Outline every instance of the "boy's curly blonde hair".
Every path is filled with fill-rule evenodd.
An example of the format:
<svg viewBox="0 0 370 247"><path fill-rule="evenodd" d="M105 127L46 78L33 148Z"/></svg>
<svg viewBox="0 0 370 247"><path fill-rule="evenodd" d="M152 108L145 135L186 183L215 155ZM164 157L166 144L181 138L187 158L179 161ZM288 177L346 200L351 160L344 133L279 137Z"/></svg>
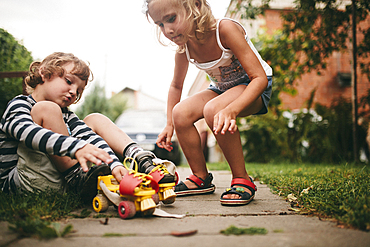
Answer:
<svg viewBox="0 0 370 247"><path fill-rule="evenodd" d="M61 78L65 73L64 65L71 63L73 63L74 67L70 73L84 81L86 86L91 75L91 80L93 79L93 75L89 67L86 63L70 53L56 52L46 57L42 62L35 62L31 63L29 70L28 75L25 79L27 93L30 94L32 93L38 84L44 83L40 74L40 69L45 77L49 79L55 75ZM78 102L81 98L82 92L77 95L76 101L74 103Z"/></svg>
<svg viewBox="0 0 370 247"><path fill-rule="evenodd" d="M204 41L205 37L206 37L206 33L212 31L216 29L216 22L211 10L210 6L206 0L172 0L175 4L176 2L180 9L182 7L186 17L186 21L193 22L194 28L194 35L200 42ZM157 28L157 36L160 43L165 44L161 40L161 32L159 28ZM185 52L185 45L181 45L183 46L178 46L177 52L181 53ZM144 0L148 6L151 2L158 1L162 1L160 0ZM145 13L148 19L149 17L148 8Z"/></svg>

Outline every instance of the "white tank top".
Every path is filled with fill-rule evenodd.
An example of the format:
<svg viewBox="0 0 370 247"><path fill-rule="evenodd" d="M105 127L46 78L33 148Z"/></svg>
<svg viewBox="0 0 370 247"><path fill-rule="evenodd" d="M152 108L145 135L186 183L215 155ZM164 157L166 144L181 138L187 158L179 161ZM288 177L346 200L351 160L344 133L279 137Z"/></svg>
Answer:
<svg viewBox="0 0 370 247"><path fill-rule="evenodd" d="M225 90L239 84L243 82L249 81L248 75L246 73L238 60L231 50L223 47L220 40L219 29L219 25L222 20L230 20L236 23L242 27L245 33L245 38L250 47L257 57L261 64L267 76L272 76L272 68L263 60L258 52L249 38L245 29L240 23L232 19L226 18L222 18L217 21L216 32L216 36L218 45L222 51L222 55L219 59L209 62L203 63L199 63L190 58L190 55L187 47L185 43L185 50L188 61L195 65L198 68L205 71L208 75L210 79L215 85L217 87L222 90Z"/></svg>

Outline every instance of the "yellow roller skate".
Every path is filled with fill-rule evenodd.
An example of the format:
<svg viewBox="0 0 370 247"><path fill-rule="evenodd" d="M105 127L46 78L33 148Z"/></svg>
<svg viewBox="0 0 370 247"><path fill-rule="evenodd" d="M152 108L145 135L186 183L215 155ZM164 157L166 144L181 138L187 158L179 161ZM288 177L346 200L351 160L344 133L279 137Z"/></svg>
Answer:
<svg viewBox="0 0 370 247"><path fill-rule="evenodd" d="M132 163L131 164L131 168L132 170L134 165L140 172L148 174L152 176L154 180L158 183L159 187L158 195L153 196L154 201L158 204L160 200L165 204L170 204L174 202L176 198L176 195L173 188L178 180L178 175L176 171L176 166L170 161L166 160L162 160L156 157L152 152L147 151L143 151L136 154Z"/></svg>
<svg viewBox="0 0 370 247"><path fill-rule="evenodd" d="M143 216L148 216L152 215L156 208L156 204L153 199L153 196L157 194L159 190L158 184L151 175L145 174L132 169L127 168L126 163L127 159L125 158L124 165L129 172L124 176L119 184L117 182L115 178L111 175L98 177L98 193L93 200L93 209L97 212L103 212L108 209L109 205L113 204L117 206L119 215L123 219L135 217L136 212Z"/></svg>

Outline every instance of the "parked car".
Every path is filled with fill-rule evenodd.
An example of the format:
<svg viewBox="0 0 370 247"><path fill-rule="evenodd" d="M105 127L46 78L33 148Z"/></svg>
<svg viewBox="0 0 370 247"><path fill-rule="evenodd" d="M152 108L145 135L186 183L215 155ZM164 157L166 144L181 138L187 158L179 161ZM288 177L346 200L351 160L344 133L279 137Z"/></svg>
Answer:
<svg viewBox="0 0 370 247"><path fill-rule="evenodd" d="M129 109L122 113L117 119L115 123L118 127L122 129L129 137L140 145L143 149L151 151L159 158L168 160L172 161L176 165L180 165L182 155L180 150L179 145L175 137L172 138L172 142L173 150L170 152L164 149L160 148L156 145L156 141L158 136L164 128L166 124L166 115L163 111L151 110L133 110Z"/></svg>

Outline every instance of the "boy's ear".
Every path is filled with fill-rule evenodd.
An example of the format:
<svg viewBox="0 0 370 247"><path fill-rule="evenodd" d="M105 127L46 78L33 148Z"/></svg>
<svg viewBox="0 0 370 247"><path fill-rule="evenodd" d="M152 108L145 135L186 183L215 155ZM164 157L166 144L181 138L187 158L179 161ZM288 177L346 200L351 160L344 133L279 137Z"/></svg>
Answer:
<svg viewBox="0 0 370 247"><path fill-rule="evenodd" d="M44 81L44 77L46 76L44 76L42 67L40 67L38 73L39 71L39 73L41 77L42 81Z"/></svg>

